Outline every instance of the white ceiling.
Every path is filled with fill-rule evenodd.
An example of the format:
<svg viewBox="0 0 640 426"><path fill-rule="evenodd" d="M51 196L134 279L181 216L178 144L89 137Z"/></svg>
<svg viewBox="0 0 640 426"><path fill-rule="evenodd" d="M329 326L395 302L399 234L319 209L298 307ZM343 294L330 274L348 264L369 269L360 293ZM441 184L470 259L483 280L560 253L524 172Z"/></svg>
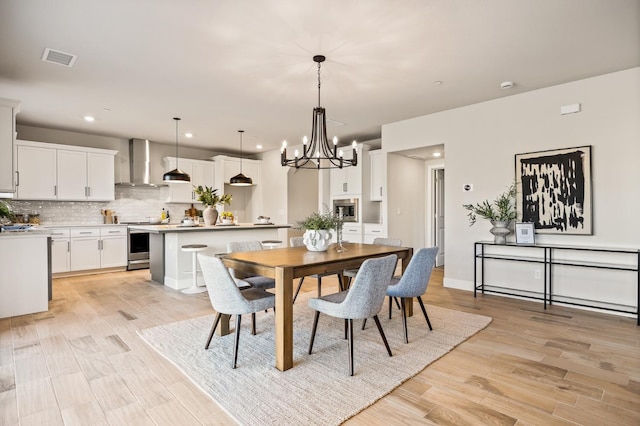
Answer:
<svg viewBox="0 0 640 426"><path fill-rule="evenodd" d="M180 138L181 144L214 149L238 149L238 129L244 129L244 149L253 153L258 142L267 150L279 148L283 138L294 144L311 131L312 108L317 104L317 68L311 57L319 53L328 57L322 68L322 103L329 118L345 125L329 124L329 136L338 135L343 142L379 138L382 124L611 72L640 66L640 0L321 0L238 0L234 1L194 0L1 0L0 9L0 97L22 100L21 124L127 138L144 138L163 143L175 143L174 115L182 118L180 132L194 132L194 139ZM41 61L41 57L47 47L79 56L73 69ZM505 79L517 83L511 90L499 89ZM82 121L86 113L96 116L94 124Z"/></svg>

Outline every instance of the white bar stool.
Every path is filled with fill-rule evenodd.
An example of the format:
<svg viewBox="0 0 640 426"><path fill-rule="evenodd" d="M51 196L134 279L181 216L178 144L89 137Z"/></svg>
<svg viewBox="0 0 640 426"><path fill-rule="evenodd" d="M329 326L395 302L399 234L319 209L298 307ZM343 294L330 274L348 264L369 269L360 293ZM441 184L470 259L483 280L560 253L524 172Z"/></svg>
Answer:
<svg viewBox="0 0 640 426"><path fill-rule="evenodd" d="M208 246L204 244L188 244L181 247L182 251L192 253L192 263L193 283L191 287L187 288L181 290L182 293L189 294L193 294L202 293L206 291L206 286L198 286L197 277L198 272L197 265L197 253L205 250Z"/></svg>
<svg viewBox="0 0 640 426"><path fill-rule="evenodd" d="M282 243L282 241L278 240L265 240L260 242L262 244L264 248L271 249L275 248L281 245Z"/></svg>

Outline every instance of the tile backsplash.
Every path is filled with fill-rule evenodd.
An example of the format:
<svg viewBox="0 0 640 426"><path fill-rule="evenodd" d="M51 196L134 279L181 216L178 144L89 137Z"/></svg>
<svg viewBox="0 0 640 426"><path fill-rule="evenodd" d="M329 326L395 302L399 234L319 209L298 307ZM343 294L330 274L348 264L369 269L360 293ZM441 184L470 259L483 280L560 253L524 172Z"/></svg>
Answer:
<svg viewBox="0 0 640 426"><path fill-rule="evenodd" d="M120 222L146 221L150 218L160 218L162 209L169 210L172 223L178 223L183 218L185 209L191 208L189 204L166 203L169 193L169 187L152 188L148 187L135 187L117 186L115 192L115 200L110 202L82 201L34 201L12 200L10 205L16 214L40 214L40 223L44 225L73 224L81 223L89 225L96 224L102 224L104 219L100 212L105 209L112 210ZM200 209L199 202L195 207Z"/></svg>

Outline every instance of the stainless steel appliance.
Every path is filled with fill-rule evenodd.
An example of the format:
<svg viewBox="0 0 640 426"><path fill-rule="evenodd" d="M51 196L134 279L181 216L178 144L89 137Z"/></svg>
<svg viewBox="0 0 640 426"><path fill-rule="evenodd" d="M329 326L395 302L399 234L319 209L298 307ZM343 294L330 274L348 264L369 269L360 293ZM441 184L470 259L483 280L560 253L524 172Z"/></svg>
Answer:
<svg viewBox="0 0 640 426"><path fill-rule="evenodd" d="M145 269L149 268L149 232L143 230L131 229L131 225L148 225L148 222L124 222L128 225L128 255L127 270Z"/></svg>
<svg viewBox="0 0 640 426"><path fill-rule="evenodd" d="M357 197L352 199L335 199L333 202L333 213L338 215L342 209L343 219L346 222L358 222L358 201Z"/></svg>

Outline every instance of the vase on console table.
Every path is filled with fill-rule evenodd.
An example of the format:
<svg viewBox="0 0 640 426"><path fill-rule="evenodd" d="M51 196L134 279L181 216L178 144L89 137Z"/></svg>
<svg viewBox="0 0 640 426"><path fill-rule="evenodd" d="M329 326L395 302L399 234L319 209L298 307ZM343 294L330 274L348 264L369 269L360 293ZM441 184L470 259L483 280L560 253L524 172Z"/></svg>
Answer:
<svg viewBox="0 0 640 426"><path fill-rule="evenodd" d="M216 208L212 206L207 206L203 211L202 215L206 226L211 226L216 224L218 218L218 214L219 214Z"/></svg>
<svg viewBox="0 0 640 426"><path fill-rule="evenodd" d="M506 244L506 237L512 232L509 228L510 222L500 221L491 221L492 227L490 231L494 236L494 244Z"/></svg>

